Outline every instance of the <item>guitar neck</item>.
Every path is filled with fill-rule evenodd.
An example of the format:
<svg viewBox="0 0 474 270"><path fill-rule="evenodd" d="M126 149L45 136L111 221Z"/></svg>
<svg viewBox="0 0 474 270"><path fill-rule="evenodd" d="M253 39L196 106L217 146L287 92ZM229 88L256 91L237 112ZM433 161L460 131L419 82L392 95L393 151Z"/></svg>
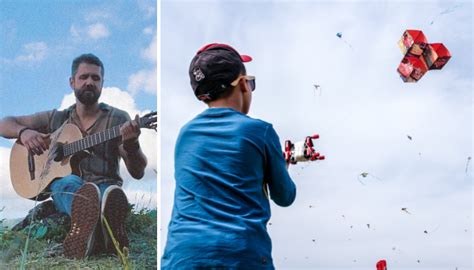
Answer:
<svg viewBox="0 0 474 270"><path fill-rule="evenodd" d="M72 155L76 153L92 147L105 142L121 136L120 130L120 126L116 126L100 132L86 137L82 139L63 145L63 150L64 156L68 156Z"/></svg>

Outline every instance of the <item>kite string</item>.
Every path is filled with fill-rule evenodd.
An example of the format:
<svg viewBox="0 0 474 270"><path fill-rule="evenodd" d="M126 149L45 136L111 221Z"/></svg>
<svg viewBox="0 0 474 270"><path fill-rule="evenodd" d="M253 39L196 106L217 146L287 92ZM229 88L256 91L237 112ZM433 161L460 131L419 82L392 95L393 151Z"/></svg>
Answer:
<svg viewBox="0 0 474 270"><path fill-rule="evenodd" d="M466 175L468 174L470 162L471 161L471 157L470 155L467 159L465 171Z"/></svg>

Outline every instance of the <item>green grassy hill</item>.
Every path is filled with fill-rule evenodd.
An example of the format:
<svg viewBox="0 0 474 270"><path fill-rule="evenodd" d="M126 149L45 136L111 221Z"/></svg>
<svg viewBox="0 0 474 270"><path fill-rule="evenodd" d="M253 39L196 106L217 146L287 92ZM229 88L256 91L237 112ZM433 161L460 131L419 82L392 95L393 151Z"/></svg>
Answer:
<svg viewBox="0 0 474 270"><path fill-rule="evenodd" d="M13 231L5 227L5 220L0 220L0 269L19 269L23 265L28 269L124 269L123 265L118 257L114 255L95 255L83 260L72 260L66 259L63 255L62 241L69 228L67 222L60 222L56 223L40 221L31 224L27 227L18 231ZM157 263L157 213L156 209L147 209L135 210L133 205L131 206L132 211L127 220L127 227L130 243L130 247L127 261L130 269L156 269ZM26 244L28 248L25 256L23 256Z"/></svg>

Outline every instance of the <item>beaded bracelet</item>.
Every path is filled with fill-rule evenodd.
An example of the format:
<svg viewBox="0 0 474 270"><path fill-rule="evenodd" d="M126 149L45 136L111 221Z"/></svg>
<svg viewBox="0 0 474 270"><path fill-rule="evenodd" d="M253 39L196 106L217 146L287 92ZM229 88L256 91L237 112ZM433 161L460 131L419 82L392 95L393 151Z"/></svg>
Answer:
<svg viewBox="0 0 474 270"><path fill-rule="evenodd" d="M140 146L139 142L137 141L136 141L132 143L123 143L123 148L127 153L132 154L136 153L139 150Z"/></svg>
<svg viewBox="0 0 474 270"><path fill-rule="evenodd" d="M21 136L24 131L28 130L32 130L32 129L28 127L25 127L21 129L18 133L17 139L18 138L21 142Z"/></svg>

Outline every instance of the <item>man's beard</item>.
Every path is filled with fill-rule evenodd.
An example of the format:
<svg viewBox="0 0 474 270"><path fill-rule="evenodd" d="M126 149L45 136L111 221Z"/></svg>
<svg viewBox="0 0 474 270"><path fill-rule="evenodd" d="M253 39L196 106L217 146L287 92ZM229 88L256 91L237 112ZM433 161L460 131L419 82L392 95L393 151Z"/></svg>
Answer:
<svg viewBox="0 0 474 270"><path fill-rule="evenodd" d="M95 104L98 100L100 96L100 92L94 87L85 87L81 89L75 89L74 93L76 97L79 101L85 105L91 105Z"/></svg>

